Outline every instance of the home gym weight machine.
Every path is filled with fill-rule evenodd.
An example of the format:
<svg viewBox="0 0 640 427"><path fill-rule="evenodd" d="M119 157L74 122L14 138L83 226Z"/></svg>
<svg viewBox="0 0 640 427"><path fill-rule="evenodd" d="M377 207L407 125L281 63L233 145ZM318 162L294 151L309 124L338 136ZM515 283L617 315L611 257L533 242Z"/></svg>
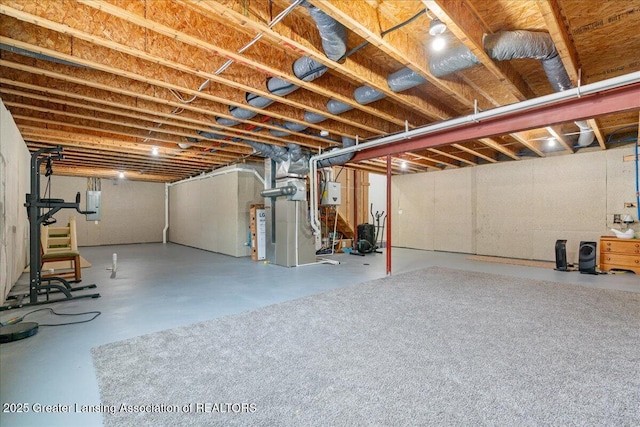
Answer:
<svg viewBox="0 0 640 427"><path fill-rule="evenodd" d="M41 224L49 225L55 222L54 216L60 209L74 209L79 213L83 215L94 213L90 211L81 211L80 206L80 192L77 193L75 202L66 202L62 199L40 198L40 166L46 161L46 169L45 176L50 177L52 173L52 160L59 160L63 158L61 145L51 148L44 148L32 153L30 164L30 193L26 195L26 205L30 227L30 270L29 293L8 294L7 298L8 304L0 307L0 311L32 305L38 305L85 298L100 298L100 293L76 295L71 294L76 291L96 288L95 284L73 287L65 279L58 277L51 277L43 278L41 270ZM50 294L63 294L62 298L50 299ZM30 302L22 302L28 294ZM39 299L44 296L44 300Z"/></svg>

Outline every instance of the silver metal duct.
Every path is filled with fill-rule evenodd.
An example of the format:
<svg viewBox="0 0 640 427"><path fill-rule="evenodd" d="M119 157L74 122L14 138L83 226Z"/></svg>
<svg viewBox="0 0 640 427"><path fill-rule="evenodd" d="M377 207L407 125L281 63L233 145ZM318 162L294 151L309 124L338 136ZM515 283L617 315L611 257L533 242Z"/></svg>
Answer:
<svg viewBox="0 0 640 427"><path fill-rule="evenodd" d="M586 121L576 121L574 122L580 129L580 134L577 143L580 147L585 147L590 145L595 139L595 135L593 130Z"/></svg>
<svg viewBox="0 0 640 427"><path fill-rule="evenodd" d="M266 197L277 197L285 195L289 196L295 194L298 188L292 185L288 185L286 186L280 187L263 190L260 193L261 196Z"/></svg>
<svg viewBox="0 0 640 427"><path fill-rule="evenodd" d="M296 85L281 79L277 77L271 77L267 82L267 88L270 93L280 96L284 96L291 93L300 87Z"/></svg>
<svg viewBox="0 0 640 427"><path fill-rule="evenodd" d="M346 28L341 24L321 10L306 2L303 2L302 5L307 8L311 16L315 22L322 40L322 45L325 55L330 59L334 61L338 61L342 59L346 51L347 33Z"/></svg>
<svg viewBox="0 0 640 427"><path fill-rule="evenodd" d="M275 100L247 92L245 95L245 99L248 104L254 107L259 108L265 108L269 106L275 102Z"/></svg>
<svg viewBox="0 0 640 427"><path fill-rule="evenodd" d="M307 82L312 81L320 77L327 71L328 67L327 67L320 63L307 56L303 56L294 62L293 67L293 72L295 76L302 80Z"/></svg>
<svg viewBox="0 0 640 427"><path fill-rule="evenodd" d="M327 109L331 114L338 115L351 110L353 109L353 107L343 102L332 99L330 99L327 103Z"/></svg>
<svg viewBox="0 0 640 427"><path fill-rule="evenodd" d="M372 102L385 98L386 96L385 94L375 89L368 86L362 86L355 89L354 94L354 99L360 104L365 105Z"/></svg>
<svg viewBox="0 0 640 427"><path fill-rule="evenodd" d="M285 121L284 125L286 129L297 132L304 130L309 126L304 125L304 124L287 121Z"/></svg>
<svg viewBox="0 0 640 427"><path fill-rule="evenodd" d="M248 120L256 116L258 113L254 111L239 107L236 107L230 106L229 109L230 114L234 117L239 119Z"/></svg>
<svg viewBox="0 0 640 427"><path fill-rule="evenodd" d="M305 154L302 149L300 145L293 143L286 143L288 150L289 157L292 162L297 162L305 156Z"/></svg>
<svg viewBox="0 0 640 427"><path fill-rule="evenodd" d="M291 133L283 130L280 130L270 129L270 132L273 136L278 137L286 137L291 135Z"/></svg>
<svg viewBox="0 0 640 427"><path fill-rule="evenodd" d="M217 123L222 126L226 126L229 127L234 126L240 123L240 121L237 121L232 119L220 117L216 117L216 123Z"/></svg>
<svg viewBox="0 0 640 427"><path fill-rule="evenodd" d="M349 152L337 156L325 159L319 160L317 164L319 168L320 167L324 167L335 166L344 164L352 159L355 153L356 152ZM343 137L342 140L343 144L343 148L347 148L355 145L355 140L347 137Z"/></svg>
<svg viewBox="0 0 640 427"><path fill-rule="evenodd" d="M431 56L429 60L429 66L431 74L440 78L457 71L472 67L480 62L478 58L464 45L461 45L453 49L437 54Z"/></svg>
<svg viewBox="0 0 640 427"><path fill-rule="evenodd" d="M319 123L324 121L328 119L326 116L319 114L307 111L305 111L304 114L304 119L306 122L313 123Z"/></svg>
<svg viewBox="0 0 640 427"><path fill-rule="evenodd" d="M414 71L406 67L388 75L387 80L388 85L390 89L394 92L400 92L416 86L426 82L427 80Z"/></svg>
<svg viewBox="0 0 640 427"><path fill-rule="evenodd" d="M197 133L205 138L212 139L223 139L227 138L227 136L210 132L202 131L198 130Z"/></svg>
<svg viewBox="0 0 640 427"><path fill-rule="evenodd" d="M312 81L321 76L327 71L327 67L312 59L305 56L296 60L293 65L293 72L296 77L304 81ZM297 90L300 86L294 84L274 76L267 81L267 88L270 93L280 96L285 96ZM260 96L247 92L245 95L247 102L251 105L258 108L264 108L276 102L272 99Z"/></svg>
<svg viewBox="0 0 640 427"><path fill-rule="evenodd" d="M548 33L519 30L517 31L506 31L493 34L487 34L483 39L483 46L489 57L497 61L528 58L540 60L549 82L555 91L558 92L573 88L571 81L558 54L552 39ZM468 68L480 62L476 56L464 45L444 53L432 56L429 65L431 73L437 77L442 77L453 72ZM582 147L590 145L595 137L593 130L585 122L577 123L581 131L578 140L578 145Z"/></svg>
<svg viewBox="0 0 640 427"><path fill-rule="evenodd" d="M320 10L309 4L303 3L314 20L321 36L323 49L327 57L335 61L341 58L346 51L347 34L344 26ZM293 72L296 77L307 82L317 79L327 71L327 67L306 55L293 62ZM277 77L272 77L267 82L267 88L270 93L280 96L288 95L300 87ZM274 100L246 92L245 96L249 104L258 108L264 108L272 104ZM249 119L258 114L247 110L230 107L230 112L234 117L242 119Z"/></svg>
<svg viewBox="0 0 640 427"><path fill-rule="evenodd" d="M244 140L244 142L253 148L258 152L272 159L277 162L285 162L288 158L288 152L287 148L275 145L266 144L254 141L248 140Z"/></svg>

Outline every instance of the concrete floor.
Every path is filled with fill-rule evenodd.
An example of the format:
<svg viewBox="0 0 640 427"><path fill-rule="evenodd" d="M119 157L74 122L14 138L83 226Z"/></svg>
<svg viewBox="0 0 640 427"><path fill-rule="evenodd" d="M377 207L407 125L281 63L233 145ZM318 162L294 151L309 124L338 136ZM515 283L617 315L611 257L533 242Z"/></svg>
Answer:
<svg viewBox="0 0 640 427"><path fill-rule="evenodd" d="M98 426L102 424L102 414L72 413L68 414L36 413L40 405L96 405L100 403L99 391L90 353L92 347L137 336L253 309L374 279L384 277L386 256L377 254L360 257L341 254L328 257L340 261L339 265L320 264L294 268L286 268L252 261L248 258L235 258L172 244L142 244L81 248L82 254L93 266L83 270L83 284L96 283L102 298L78 300L0 312L0 320L4 321L38 308L51 308L62 313L75 313L98 310L103 313L92 322L60 327L41 327L36 337L1 345L0 350L0 398L3 405L0 420L1 426ZM547 280L601 288L640 292L640 281L636 275L583 275L576 272L563 273L549 269L467 260L467 255L393 248L393 274L400 273L432 266L437 266ZM78 320L65 318L60 320L40 311L25 320L47 323ZM5 413L5 403L25 404L28 413ZM117 278L111 279L109 269L113 252L118 254ZM23 275L18 283L28 283L28 275Z"/></svg>

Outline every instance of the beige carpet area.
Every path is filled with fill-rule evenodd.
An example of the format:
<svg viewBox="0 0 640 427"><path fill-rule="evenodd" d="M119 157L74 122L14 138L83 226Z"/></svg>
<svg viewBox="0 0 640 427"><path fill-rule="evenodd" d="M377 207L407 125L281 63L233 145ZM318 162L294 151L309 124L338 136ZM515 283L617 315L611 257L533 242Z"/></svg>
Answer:
<svg viewBox="0 0 640 427"><path fill-rule="evenodd" d="M377 280L254 310L96 347L91 350L101 395L101 410L105 427L138 426L453 426L636 426L640 425L640 365L637 358L640 339L640 294L591 288L530 279L433 267Z"/></svg>
<svg viewBox="0 0 640 427"><path fill-rule="evenodd" d="M539 261L511 258L488 256L475 255L466 258L469 260L500 263L518 265L533 267L546 268L555 268L555 263L547 261Z"/></svg>

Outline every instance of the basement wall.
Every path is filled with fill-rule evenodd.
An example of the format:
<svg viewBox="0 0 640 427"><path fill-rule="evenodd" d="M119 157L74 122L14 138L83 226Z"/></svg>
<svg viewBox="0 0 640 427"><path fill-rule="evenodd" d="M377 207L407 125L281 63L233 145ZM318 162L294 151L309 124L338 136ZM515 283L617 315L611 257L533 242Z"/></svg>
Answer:
<svg viewBox="0 0 640 427"><path fill-rule="evenodd" d="M264 203L264 199L259 195L264 186L252 172L236 172L238 171L176 184L171 186L169 192L169 241L180 244L236 257L250 256L251 252L248 244L248 236L250 229L250 205ZM218 172L225 171L221 168Z"/></svg>
<svg viewBox="0 0 640 427"><path fill-rule="evenodd" d="M79 246L93 246L123 244L162 242L162 233L164 226L164 183L145 182L122 179L103 179L101 181L101 221L87 221L85 217L74 210L68 209L60 210L55 216L59 224L67 224L70 216L76 216L77 237ZM54 175L51 176L51 198L58 198L73 202L78 191L81 195L80 209L85 209L86 203L87 178L55 175L55 161L53 167ZM47 178L41 175L41 190L44 194L47 183Z"/></svg>
<svg viewBox="0 0 640 427"><path fill-rule="evenodd" d="M637 221L637 211L632 208L624 208L624 202L635 202L635 163L630 161L623 162L623 157L634 154L634 146L606 150L526 160L412 175L394 176L392 180L392 242L394 246L536 260L555 260L555 240L567 239L567 257L569 262L577 262L579 241L599 241L600 235L614 235L609 230L613 226L613 214L630 214ZM631 225L639 231L639 223Z"/></svg>
<svg viewBox="0 0 640 427"><path fill-rule="evenodd" d="M29 242L28 243L29 226L26 208L24 207L25 195L29 192L30 182L29 176L30 162L30 154L24 141L11 115L0 99L0 306L4 303L6 296L13 285L21 275L28 262Z"/></svg>

